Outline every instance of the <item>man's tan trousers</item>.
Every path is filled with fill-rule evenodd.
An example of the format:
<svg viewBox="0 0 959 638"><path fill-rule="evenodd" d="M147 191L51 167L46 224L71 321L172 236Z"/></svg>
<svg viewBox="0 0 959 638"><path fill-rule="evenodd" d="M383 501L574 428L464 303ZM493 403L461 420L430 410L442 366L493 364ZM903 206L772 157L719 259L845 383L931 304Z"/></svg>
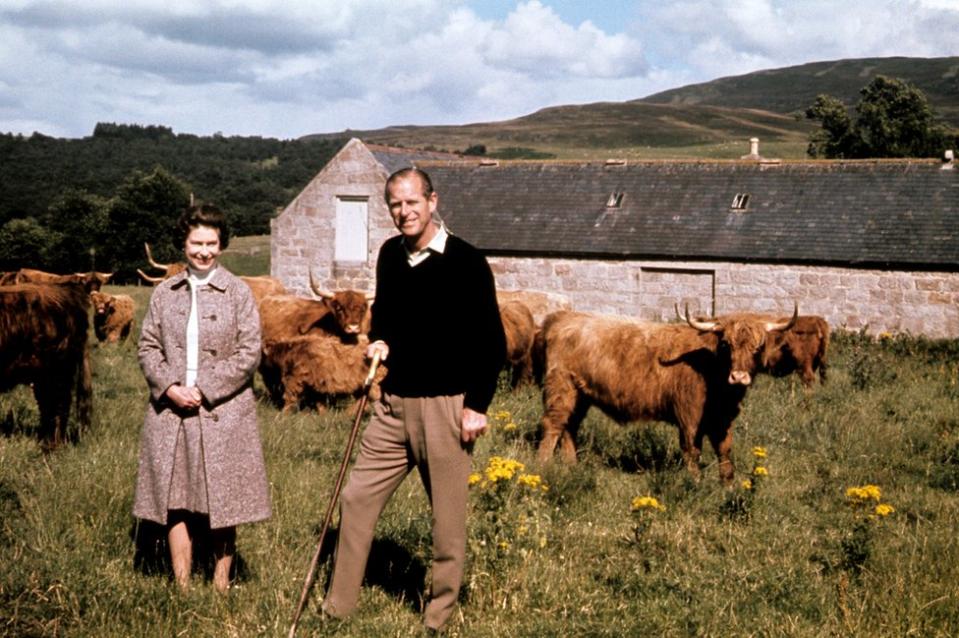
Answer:
<svg viewBox="0 0 959 638"><path fill-rule="evenodd" d="M466 545L466 524L470 451L461 441L463 395L419 398L407 398L384 394L383 399L374 403L372 417L362 438L360 451L342 494L340 504L341 519L332 580L322 608L331 615L340 618L350 614L356 607L377 520L390 497L413 467L417 467L432 507L432 586L424 616L425 627L440 629L444 626L455 607L463 575Z"/></svg>

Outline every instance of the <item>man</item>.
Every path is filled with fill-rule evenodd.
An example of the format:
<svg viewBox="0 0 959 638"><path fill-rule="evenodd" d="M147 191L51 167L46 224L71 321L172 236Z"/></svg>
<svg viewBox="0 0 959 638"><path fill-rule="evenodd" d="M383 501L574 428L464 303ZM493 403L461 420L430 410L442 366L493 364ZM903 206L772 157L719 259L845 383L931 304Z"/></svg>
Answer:
<svg viewBox="0 0 959 638"><path fill-rule="evenodd" d="M360 452L341 496L341 521L333 574L323 608L331 616L341 618L351 613L356 606L377 519L392 494L414 466L418 469L431 504L433 516L432 586L424 612L424 624L428 631L442 631L454 608L461 584L465 558L468 480L473 442L487 429L486 415L505 356L505 338L497 306L493 276L486 259L471 245L451 234L433 219L439 201L428 174L413 167L399 170L387 179L384 195L393 222L401 234L386 241L379 252L376 270L376 290L367 356L378 352L388 367L381 400L374 404L372 417L362 439Z"/></svg>

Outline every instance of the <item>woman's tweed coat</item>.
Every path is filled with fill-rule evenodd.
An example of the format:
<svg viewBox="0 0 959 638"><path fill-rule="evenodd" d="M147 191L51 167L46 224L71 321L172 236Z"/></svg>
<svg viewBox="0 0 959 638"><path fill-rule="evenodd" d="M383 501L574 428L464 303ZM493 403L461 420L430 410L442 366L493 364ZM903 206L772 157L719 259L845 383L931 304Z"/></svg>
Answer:
<svg viewBox="0 0 959 638"><path fill-rule="evenodd" d="M216 528L267 519L271 513L269 491L258 431L252 381L260 356L260 320L250 289L244 282L219 265L209 283L198 290L199 358L196 384L205 399L199 413L183 420L186 428L202 428L202 447L207 480L210 526ZM143 324L138 349L139 361L150 390L150 398L142 431L138 473L133 511L134 516L166 524L176 439L181 419L164 393L172 384L185 382L186 364L186 327L191 305L190 287L184 272L161 283L153 293Z"/></svg>

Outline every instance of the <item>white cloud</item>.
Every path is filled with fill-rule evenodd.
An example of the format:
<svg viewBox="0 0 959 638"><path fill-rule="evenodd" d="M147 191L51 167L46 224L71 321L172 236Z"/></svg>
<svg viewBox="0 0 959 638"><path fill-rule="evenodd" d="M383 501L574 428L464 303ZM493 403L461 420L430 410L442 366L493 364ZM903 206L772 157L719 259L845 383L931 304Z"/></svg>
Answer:
<svg viewBox="0 0 959 638"><path fill-rule="evenodd" d="M638 3L618 33L595 25L616 23L603 17L604 3L594 3L597 20L568 19L569 5L551 0L522 0L503 12L473 10L484 0L344 0L337 2L244 0L112 0L4 0L0 14L0 131L76 136L89 135L98 120L168 125L181 132L294 137L311 133L410 124L489 121L520 116L550 105L635 99L657 91L726 75L827 59L897 55L942 56L956 54L959 8L954 0L684 0ZM576 4L576 16L587 14Z"/></svg>

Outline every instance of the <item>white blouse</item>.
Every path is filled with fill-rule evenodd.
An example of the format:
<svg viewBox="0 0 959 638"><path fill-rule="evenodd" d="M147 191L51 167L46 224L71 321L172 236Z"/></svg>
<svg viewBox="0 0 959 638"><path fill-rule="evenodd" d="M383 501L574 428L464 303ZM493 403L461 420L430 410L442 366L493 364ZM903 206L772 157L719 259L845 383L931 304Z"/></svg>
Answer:
<svg viewBox="0 0 959 638"><path fill-rule="evenodd" d="M185 385L191 388L195 383L198 370L198 347L199 327L197 300L197 290L209 282L215 270L215 267L205 272L198 272L191 268L187 278L191 293L191 308L187 323L186 338L187 349L186 356L187 367Z"/></svg>

